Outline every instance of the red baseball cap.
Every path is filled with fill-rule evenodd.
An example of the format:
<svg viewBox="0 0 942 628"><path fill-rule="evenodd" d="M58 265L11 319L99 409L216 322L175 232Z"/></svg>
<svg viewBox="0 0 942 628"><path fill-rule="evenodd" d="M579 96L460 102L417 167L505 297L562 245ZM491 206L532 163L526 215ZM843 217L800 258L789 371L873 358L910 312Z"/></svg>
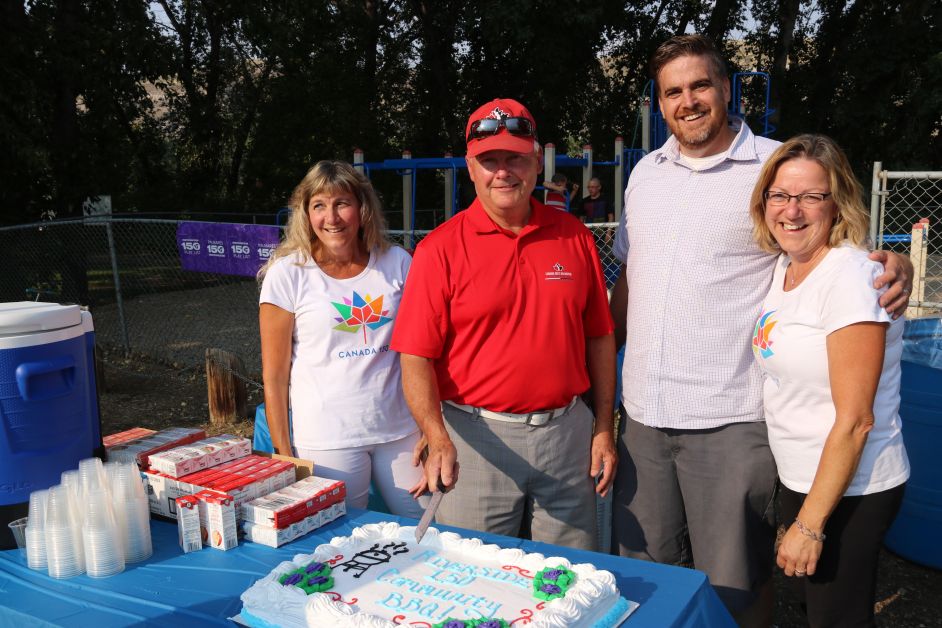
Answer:
<svg viewBox="0 0 942 628"><path fill-rule="evenodd" d="M466 138L470 135L472 126L476 122L486 119L525 118L531 123L533 135L517 135L511 134L504 125L499 128L496 134L470 140L467 144L467 157L473 157L481 153L492 150L506 150L519 153L531 153L539 146L536 136L536 124L532 115L524 105L512 99L494 99L475 110L469 118L466 127Z"/></svg>

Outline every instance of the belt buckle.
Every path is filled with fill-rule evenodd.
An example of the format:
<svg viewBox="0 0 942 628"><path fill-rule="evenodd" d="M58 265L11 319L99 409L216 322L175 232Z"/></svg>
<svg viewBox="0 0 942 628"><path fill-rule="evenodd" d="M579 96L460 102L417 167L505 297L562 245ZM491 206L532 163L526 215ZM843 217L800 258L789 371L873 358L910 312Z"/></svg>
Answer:
<svg viewBox="0 0 942 628"><path fill-rule="evenodd" d="M537 412L529 413L527 416L526 424L532 426L542 426L548 423L553 417L553 411L545 411L541 412Z"/></svg>

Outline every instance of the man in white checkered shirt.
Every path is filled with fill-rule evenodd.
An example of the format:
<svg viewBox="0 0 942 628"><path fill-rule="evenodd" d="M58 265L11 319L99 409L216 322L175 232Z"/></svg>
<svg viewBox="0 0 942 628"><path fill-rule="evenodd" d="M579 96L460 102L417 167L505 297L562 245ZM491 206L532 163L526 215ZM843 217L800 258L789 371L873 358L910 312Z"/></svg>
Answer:
<svg viewBox="0 0 942 628"><path fill-rule="evenodd" d="M616 238L615 255L627 264L613 291L612 306L617 329L627 322L622 401L627 414L619 444L619 468L615 482L615 536L621 555L667 563L692 565L706 572L723 602L741 625L769 625L771 616L776 467L769 449L761 402L761 376L751 354L751 334L771 280L774 257L760 250L753 240L748 203L762 164L779 142L754 136L743 121L726 116L730 89L725 63L708 39L697 34L674 37L660 46L651 60L651 73L657 84L660 109L673 136L659 149L646 156L633 170L625 194L625 211ZM879 284L894 282L880 302L893 312L905 308L912 269L907 260L879 252L871 256L887 265Z"/></svg>

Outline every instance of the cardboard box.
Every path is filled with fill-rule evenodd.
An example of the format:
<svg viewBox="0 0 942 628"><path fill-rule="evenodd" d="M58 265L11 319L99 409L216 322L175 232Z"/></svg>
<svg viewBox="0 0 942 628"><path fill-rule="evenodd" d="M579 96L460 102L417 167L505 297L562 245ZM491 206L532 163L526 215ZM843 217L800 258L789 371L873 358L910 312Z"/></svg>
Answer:
<svg viewBox="0 0 942 628"><path fill-rule="evenodd" d="M287 461L278 461L251 455L215 467L177 478L149 469L142 474L146 482L150 509L155 514L176 519L176 498L185 495L193 494L205 489L228 492L234 497L238 507L246 502L285 486L289 479L292 483L296 474L294 464ZM237 509L237 519L241 519L241 511ZM248 469L257 469L250 473Z"/></svg>
<svg viewBox="0 0 942 628"><path fill-rule="evenodd" d="M156 433L155 430L146 429L146 428L137 427L125 431L105 436L102 442L105 447L109 448L119 444L139 439Z"/></svg>
<svg viewBox="0 0 942 628"><path fill-rule="evenodd" d="M206 434L204 430L192 428L169 428L138 439L125 442L106 448L108 461L135 462L143 469L147 467L150 455L197 441L206 438Z"/></svg>
<svg viewBox="0 0 942 628"><path fill-rule="evenodd" d="M236 512L233 498L229 495L211 490L203 490L194 496L199 499L200 526L205 528L209 546L215 549L227 550L238 546Z"/></svg>
<svg viewBox="0 0 942 628"><path fill-rule="evenodd" d="M179 543L184 553L201 550L203 546L202 529L200 521L199 499L193 495L181 496L175 500L176 505Z"/></svg>
<svg viewBox="0 0 942 628"><path fill-rule="evenodd" d="M295 481L303 479L314 474L314 469L315 465L313 461L306 460L289 456L267 452L253 451L253 455L264 457L274 460L291 462L295 469Z"/></svg>

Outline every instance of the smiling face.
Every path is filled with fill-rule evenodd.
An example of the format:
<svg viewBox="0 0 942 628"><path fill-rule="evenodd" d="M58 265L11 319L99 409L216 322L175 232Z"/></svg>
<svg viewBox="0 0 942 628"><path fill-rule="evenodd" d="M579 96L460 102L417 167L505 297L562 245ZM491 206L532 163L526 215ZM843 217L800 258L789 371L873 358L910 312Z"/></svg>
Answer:
<svg viewBox="0 0 942 628"><path fill-rule="evenodd" d="M542 170L542 162L540 152L520 153L504 150L490 150L467 159L469 176L474 184L476 193L486 211L495 219L502 219L529 212L529 198L535 187L538 175Z"/></svg>
<svg viewBox="0 0 942 628"><path fill-rule="evenodd" d="M694 157L705 157L720 153L727 149L735 135L728 127L726 105L730 99L730 88L728 78L718 75L707 57L686 55L675 58L662 67L657 76L658 94L660 110L668 127L680 144L682 154Z"/></svg>
<svg viewBox="0 0 942 628"><path fill-rule="evenodd" d="M795 260L801 262L808 261L829 247L830 232L837 215L833 198L829 197L812 207L802 207L794 197L781 207L773 207L766 203L765 222L772 235L782 250ZM807 193L831 193L831 188L828 173L819 163L805 158L795 158L784 162L780 165L768 189L769 192L781 192L792 196Z"/></svg>
<svg viewBox="0 0 942 628"><path fill-rule="evenodd" d="M336 253L348 253L356 250L358 243L361 204L353 193L338 189L313 195L308 204L308 216L315 236L322 246L329 251Z"/></svg>

